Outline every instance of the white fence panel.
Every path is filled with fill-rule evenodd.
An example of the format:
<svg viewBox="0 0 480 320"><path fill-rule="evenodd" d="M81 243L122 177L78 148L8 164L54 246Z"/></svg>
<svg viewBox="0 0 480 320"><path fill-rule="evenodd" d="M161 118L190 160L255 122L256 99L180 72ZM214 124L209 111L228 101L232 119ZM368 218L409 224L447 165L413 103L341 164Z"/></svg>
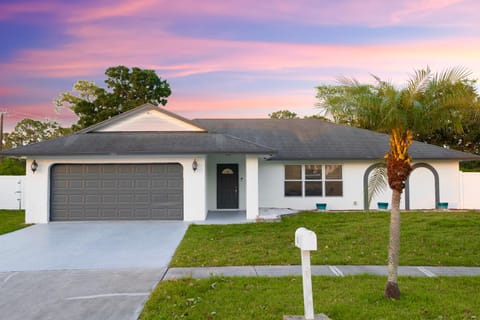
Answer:
<svg viewBox="0 0 480 320"><path fill-rule="evenodd" d="M480 209L480 172L460 172L460 199L462 202L462 209Z"/></svg>
<svg viewBox="0 0 480 320"><path fill-rule="evenodd" d="M25 198L24 186L25 184L25 176L0 176L0 209L23 209L23 202Z"/></svg>

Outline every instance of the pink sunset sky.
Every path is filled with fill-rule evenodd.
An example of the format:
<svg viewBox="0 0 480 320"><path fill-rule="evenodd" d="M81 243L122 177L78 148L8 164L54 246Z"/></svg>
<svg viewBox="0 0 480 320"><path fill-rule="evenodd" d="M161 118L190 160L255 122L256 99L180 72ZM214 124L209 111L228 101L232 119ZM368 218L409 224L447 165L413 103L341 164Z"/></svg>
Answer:
<svg viewBox="0 0 480 320"><path fill-rule="evenodd" d="M50 0L0 0L0 32L2 43L0 54L0 111L6 111L5 126L8 132L20 120L26 117L41 120L49 119L58 121L67 126L77 119L69 109L56 110L52 100L62 92L70 91L77 80L89 80L103 86L105 68L118 65L154 69L160 77L170 82L172 93L166 108L188 118L263 117L276 110L288 109L305 116L320 112L315 106L315 87L322 84L333 84L339 76L354 77L362 81L371 81L371 73L401 86L414 69L430 66L436 72L448 67L462 66L471 69L474 80L480 76L480 1L442 0L364 0L230 1L93 0L72 1Z"/></svg>

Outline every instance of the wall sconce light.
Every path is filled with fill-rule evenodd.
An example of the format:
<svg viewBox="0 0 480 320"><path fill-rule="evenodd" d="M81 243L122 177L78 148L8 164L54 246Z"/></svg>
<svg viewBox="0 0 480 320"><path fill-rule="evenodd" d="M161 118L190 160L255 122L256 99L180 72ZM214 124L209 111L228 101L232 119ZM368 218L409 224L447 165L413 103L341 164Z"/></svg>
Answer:
<svg viewBox="0 0 480 320"><path fill-rule="evenodd" d="M37 164L36 160L33 160L32 164L31 165L31 169L34 174L38 168L38 162Z"/></svg>
<svg viewBox="0 0 480 320"><path fill-rule="evenodd" d="M192 168L195 173L198 168L198 164L196 160L195 158L192 164Z"/></svg>

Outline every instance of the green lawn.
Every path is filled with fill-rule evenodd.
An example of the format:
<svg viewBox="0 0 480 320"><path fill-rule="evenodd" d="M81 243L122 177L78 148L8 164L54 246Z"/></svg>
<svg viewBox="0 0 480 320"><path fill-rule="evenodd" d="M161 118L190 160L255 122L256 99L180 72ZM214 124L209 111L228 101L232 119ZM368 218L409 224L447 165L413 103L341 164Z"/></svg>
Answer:
<svg viewBox="0 0 480 320"><path fill-rule="evenodd" d="M175 254L171 263L171 267L190 266L266 265L279 265L300 264L299 250L294 247L294 232L299 227L305 227L315 231L318 239L318 250L311 254L312 264L355 264L382 265L386 264L388 241L389 212L325 212L319 213L309 212L285 217L278 223L259 223L236 225L191 225ZM441 211L443 212L402 212L400 265L409 265L480 266L480 212Z"/></svg>
<svg viewBox="0 0 480 320"><path fill-rule="evenodd" d="M314 309L316 313L324 313L332 319L339 320L345 319L349 320L396 319L402 320L425 319L480 319L480 296L478 292L480 285L480 277L430 278L400 278L399 283L403 294L400 300L387 300L382 296L386 278L373 276L357 276L343 278L313 277ZM284 314L303 315L303 304L302 281L300 277L283 277L281 278L214 278L198 280L188 279L161 282L148 300L140 317L141 320L162 319L229 319L242 320L263 319L281 319Z"/></svg>
<svg viewBox="0 0 480 320"><path fill-rule="evenodd" d="M0 210L0 235L20 229L30 225L24 223L25 219L24 210Z"/></svg>

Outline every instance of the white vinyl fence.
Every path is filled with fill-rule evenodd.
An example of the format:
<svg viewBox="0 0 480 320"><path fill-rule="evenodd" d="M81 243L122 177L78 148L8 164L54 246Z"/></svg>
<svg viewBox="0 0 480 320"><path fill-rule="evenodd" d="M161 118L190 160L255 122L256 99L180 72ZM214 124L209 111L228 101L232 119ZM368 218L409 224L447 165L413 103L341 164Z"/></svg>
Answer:
<svg viewBox="0 0 480 320"><path fill-rule="evenodd" d="M25 180L25 176L0 176L0 209L23 209L23 202L25 198L24 185Z"/></svg>
<svg viewBox="0 0 480 320"><path fill-rule="evenodd" d="M460 196L461 208L466 209L480 209L480 172L460 172Z"/></svg>

